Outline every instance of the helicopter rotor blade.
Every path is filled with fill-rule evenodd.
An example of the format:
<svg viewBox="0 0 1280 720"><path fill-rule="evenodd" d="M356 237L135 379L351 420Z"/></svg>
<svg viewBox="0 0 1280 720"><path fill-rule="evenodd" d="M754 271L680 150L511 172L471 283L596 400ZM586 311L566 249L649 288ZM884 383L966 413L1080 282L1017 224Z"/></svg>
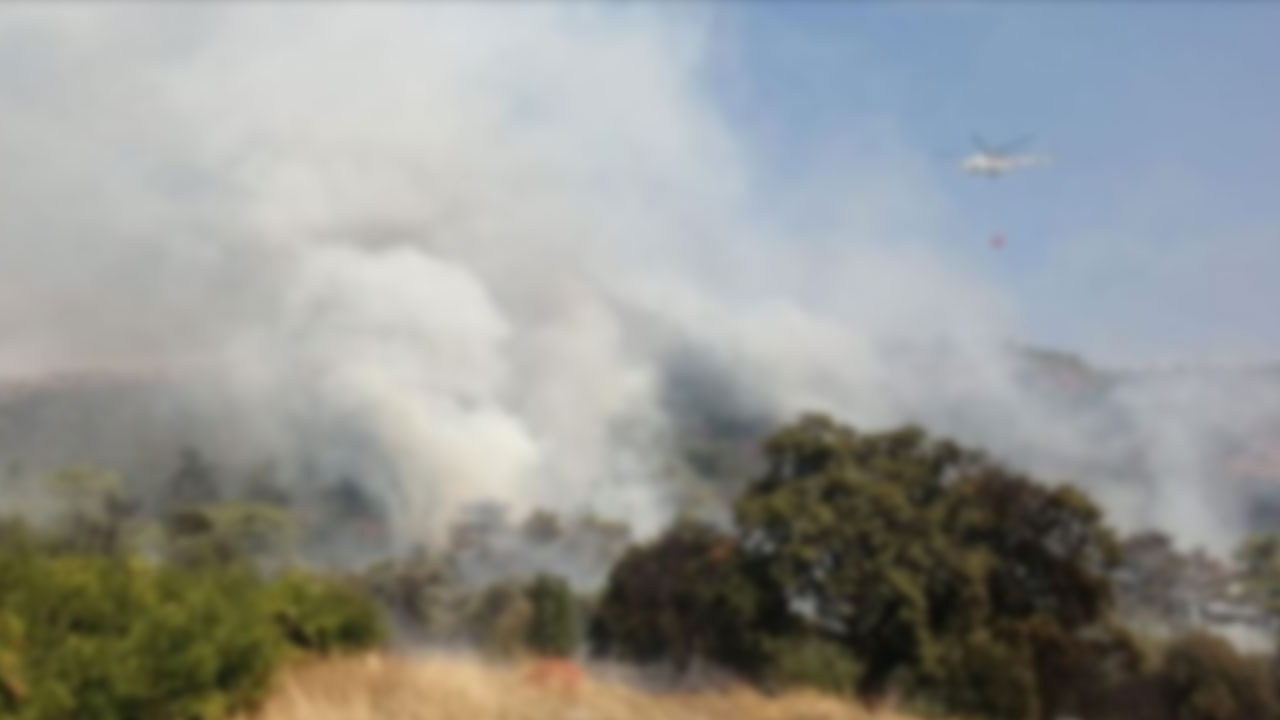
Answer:
<svg viewBox="0 0 1280 720"><path fill-rule="evenodd" d="M1028 144L1033 137L1029 135L1024 135L1016 140L1006 144L999 148L997 152L1000 154L1009 155L1014 153Z"/></svg>

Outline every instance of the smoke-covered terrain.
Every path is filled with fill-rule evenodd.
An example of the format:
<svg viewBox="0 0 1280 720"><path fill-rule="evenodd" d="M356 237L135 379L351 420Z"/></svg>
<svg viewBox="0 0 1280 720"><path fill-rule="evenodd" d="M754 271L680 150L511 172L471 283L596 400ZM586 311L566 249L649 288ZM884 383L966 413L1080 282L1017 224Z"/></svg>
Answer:
<svg viewBox="0 0 1280 720"><path fill-rule="evenodd" d="M1011 345L1022 333L1014 308L961 262L927 250L921 239L946 235L946 210L910 151L878 149L838 179L824 173L781 198L767 191L737 133L704 92L706 27L694 16L599 8L410 6L11 8L0 15L0 460L9 465L5 499L18 499L21 478L76 461L116 468L143 490L174 471L181 447L195 447L218 464L221 481L244 489L264 467L295 495L313 496L353 482L386 510L396 546L438 541L469 504L496 500L516 518L538 507L624 520L639 537L653 533L710 485L743 481L759 434L801 410L827 410L865 428L912 422L984 447L1046 478L1077 480L1096 493L1122 528L1160 527L1186 542L1225 548L1251 527L1273 526L1280 493L1280 371L1114 372Z"/></svg>

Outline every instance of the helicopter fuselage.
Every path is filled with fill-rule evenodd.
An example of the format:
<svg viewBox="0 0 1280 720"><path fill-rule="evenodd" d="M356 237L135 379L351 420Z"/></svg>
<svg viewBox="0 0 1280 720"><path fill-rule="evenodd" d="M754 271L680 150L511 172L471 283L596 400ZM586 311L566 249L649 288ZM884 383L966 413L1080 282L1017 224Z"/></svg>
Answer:
<svg viewBox="0 0 1280 720"><path fill-rule="evenodd" d="M1040 163L1041 159L1035 156L1019 155L1001 155L985 153L977 153L966 158L961 165L962 170L969 174L990 177L997 177L1019 168Z"/></svg>

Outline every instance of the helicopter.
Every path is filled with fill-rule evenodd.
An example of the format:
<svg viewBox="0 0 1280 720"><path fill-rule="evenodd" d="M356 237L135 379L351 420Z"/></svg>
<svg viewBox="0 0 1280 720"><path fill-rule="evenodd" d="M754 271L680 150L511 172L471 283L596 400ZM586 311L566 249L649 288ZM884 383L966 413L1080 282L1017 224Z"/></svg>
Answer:
<svg viewBox="0 0 1280 720"><path fill-rule="evenodd" d="M991 147L976 135L973 139L977 151L964 159L961 164L961 168L965 173L995 179L1005 174L1021 168L1049 163L1048 157L1026 154L1016 154L1016 150L1027 142L1028 138L1000 147Z"/></svg>

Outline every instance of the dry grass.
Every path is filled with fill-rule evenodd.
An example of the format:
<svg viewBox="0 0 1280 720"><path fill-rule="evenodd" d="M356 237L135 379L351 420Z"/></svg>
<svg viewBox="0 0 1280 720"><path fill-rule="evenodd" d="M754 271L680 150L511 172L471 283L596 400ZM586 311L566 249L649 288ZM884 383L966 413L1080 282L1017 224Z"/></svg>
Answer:
<svg viewBox="0 0 1280 720"><path fill-rule="evenodd" d="M909 720L891 712L873 713L848 702L805 692L773 699L744 688L715 692L653 694L604 679L589 679L572 696L531 682L527 673L516 667L499 667L472 660L450 658L400 659L383 656L323 662L296 668L283 679L276 693L252 720L806 720Z"/></svg>

